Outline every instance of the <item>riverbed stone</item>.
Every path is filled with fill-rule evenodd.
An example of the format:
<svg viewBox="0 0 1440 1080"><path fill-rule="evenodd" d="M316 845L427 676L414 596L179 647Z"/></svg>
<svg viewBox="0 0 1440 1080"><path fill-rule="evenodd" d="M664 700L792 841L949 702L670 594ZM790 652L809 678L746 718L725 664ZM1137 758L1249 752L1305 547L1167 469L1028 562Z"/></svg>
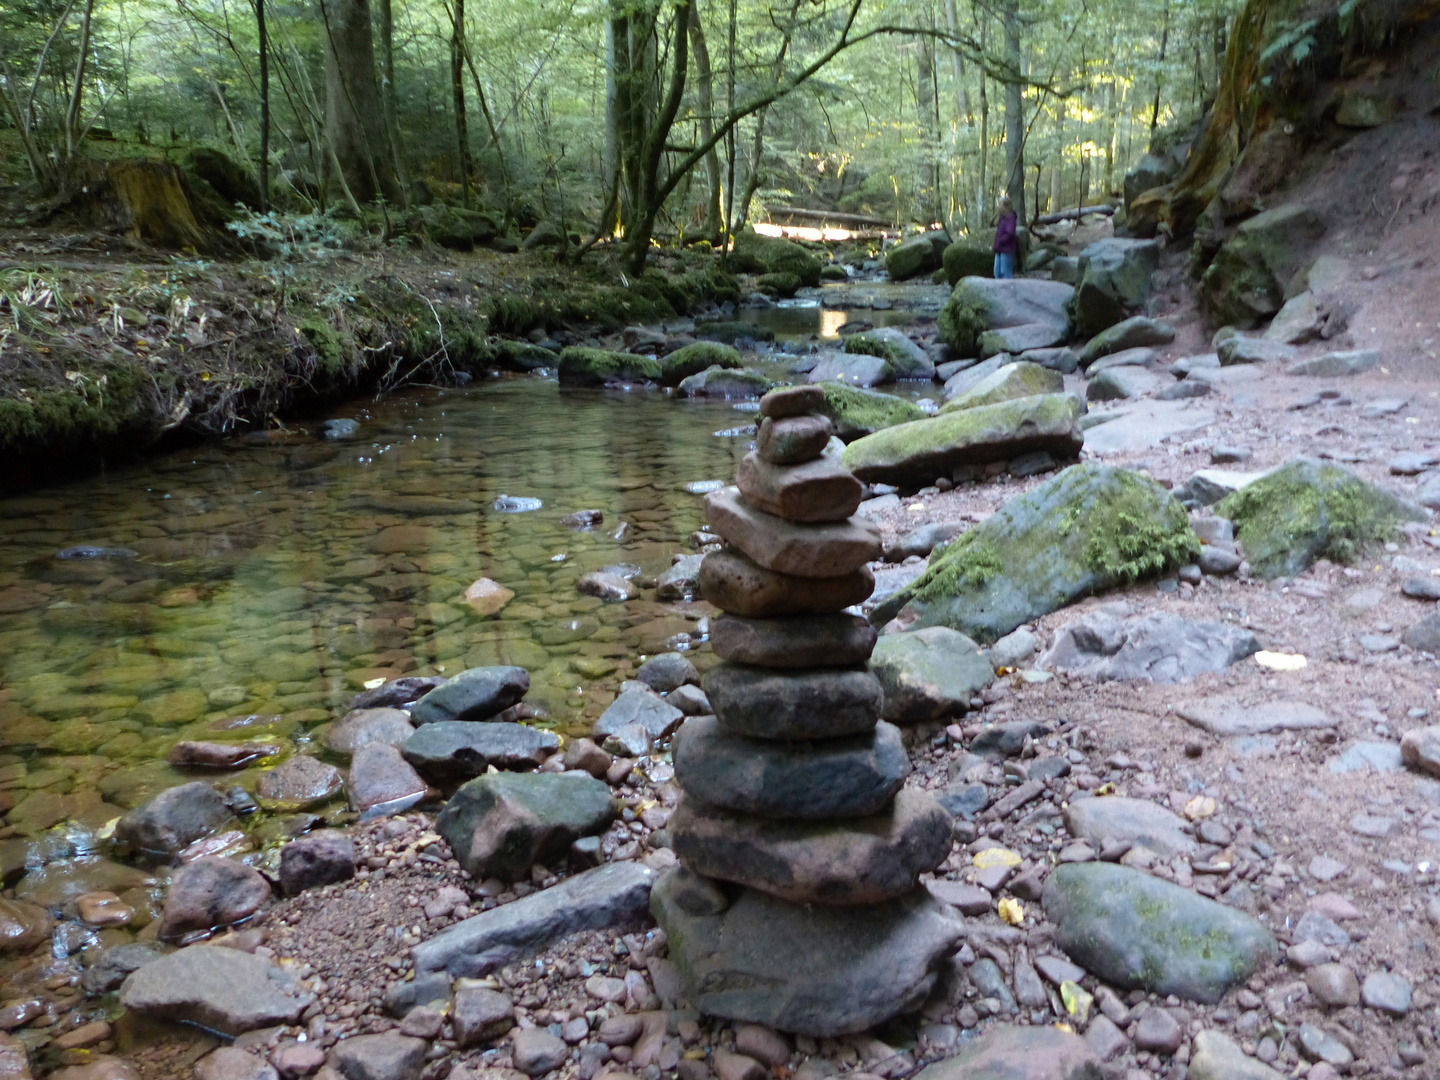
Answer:
<svg viewBox="0 0 1440 1080"><path fill-rule="evenodd" d="M1067 306L1074 295L1074 287L1058 282L1023 278L1001 279L964 277L955 285L937 320L939 337L962 357L977 355L981 335L986 331L1039 323L1053 326L1063 334L1068 330L1070 320Z"/></svg>
<svg viewBox="0 0 1440 1080"><path fill-rule="evenodd" d="M677 386L685 379L713 367L728 368L739 368L744 365L742 354L732 346L715 341L696 341L682 347L660 359L661 381L665 386Z"/></svg>
<svg viewBox="0 0 1440 1080"><path fill-rule="evenodd" d="M296 755L275 768L262 773L257 781L256 793L264 806L280 809L299 809L324 803L335 797L344 786L344 779L337 768L309 755Z"/></svg>
<svg viewBox="0 0 1440 1080"><path fill-rule="evenodd" d="M594 726L593 735L602 742L604 738L632 725L641 727L653 742L671 733L684 720L684 714L651 691L640 688L632 688L624 691L602 714Z"/></svg>
<svg viewBox="0 0 1440 1080"><path fill-rule="evenodd" d="M820 456L834 432L833 424L826 415L804 415L776 419L768 417L762 418L757 432L756 452L761 459L773 465L792 465L810 461Z"/></svg>
<svg viewBox="0 0 1440 1080"><path fill-rule="evenodd" d="M1186 831L1184 820L1164 807L1147 800L1121 797L1071 799L1065 812L1067 826L1072 835L1089 841L1098 850L1106 840L1144 848L1165 859L1194 854L1198 845Z"/></svg>
<svg viewBox="0 0 1440 1080"><path fill-rule="evenodd" d="M729 399L754 399L763 396L774 384L772 378L762 371L750 368L728 368L716 365L686 377L677 385L676 392L683 397L699 397Z"/></svg>
<svg viewBox="0 0 1440 1080"><path fill-rule="evenodd" d="M911 724L960 715L969 710L970 700L994 680L994 668L973 640L948 627L934 626L915 631L887 634L878 640L869 667L879 680L883 691L883 717L894 723Z"/></svg>
<svg viewBox="0 0 1440 1080"><path fill-rule="evenodd" d="M1037 661L1041 669L1083 674L1097 681L1146 681L1157 684L1187 683L1204 674L1222 671L1260 650L1260 643L1253 633L1229 623L1185 619L1167 612L1152 612L1123 620L1097 610L1059 627L1050 649Z"/></svg>
<svg viewBox="0 0 1440 1080"><path fill-rule="evenodd" d="M884 623L909 605L917 616L913 628L947 625L982 643L992 642L1017 627L1083 597L1178 567L1193 559L1199 547L1184 509L1164 488L1149 478L1115 467L1088 463L1072 467L1024 494L1009 500L995 513L932 556L926 572L874 609L871 622Z"/></svg>
<svg viewBox="0 0 1440 1080"><path fill-rule="evenodd" d="M291 841L281 848L278 872L279 882L284 895L293 896L304 890L351 879L355 874L356 851L353 839L347 834L338 830L320 829Z"/></svg>
<svg viewBox="0 0 1440 1080"><path fill-rule="evenodd" d="M699 572L704 556L698 555L682 556L656 578L656 598L662 600L690 600L698 591L698 582Z"/></svg>
<svg viewBox="0 0 1440 1080"><path fill-rule="evenodd" d="M1285 1074L1280 1073L1253 1057L1246 1055L1238 1044L1219 1031L1208 1029L1198 1033L1193 1040L1191 1058L1185 1080L1284 1080Z"/></svg>
<svg viewBox="0 0 1440 1080"><path fill-rule="evenodd" d="M865 354L852 354L840 351L824 351L817 355L805 376L810 383L832 383L857 388L868 388L894 381L894 369L888 360L881 356Z"/></svg>
<svg viewBox="0 0 1440 1080"><path fill-rule="evenodd" d="M635 598L639 593L639 588L627 579L600 571L594 571L582 575L576 582L576 589L581 595L592 596L608 602L623 602Z"/></svg>
<svg viewBox="0 0 1440 1080"><path fill-rule="evenodd" d="M1189 723L1213 734L1225 737L1252 735L1284 730L1312 730L1334 727L1339 721L1323 710L1303 702L1286 700L1252 703L1244 703L1229 697L1215 696L1178 703L1175 707L1176 714Z"/></svg>
<svg viewBox="0 0 1440 1080"><path fill-rule="evenodd" d="M793 386L773 390L763 397L760 404L760 416L775 419L805 415L821 411L826 401L826 389L814 386Z"/></svg>
<svg viewBox="0 0 1440 1080"><path fill-rule="evenodd" d="M917 344L900 327L880 327L846 336L843 348L847 354L862 354L882 357L888 362L894 378L930 380L935 377L935 366L922 347Z"/></svg>
<svg viewBox="0 0 1440 1080"><path fill-rule="evenodd" d="M917 1074L916 1080L1102 1080L1101 1063L1086 1041L1076 1034L1055 1027L1003 1024L991 1029L952 1057L927 1066Z"/></svg>
<svg viewBox="0 0 1440 1080"><path fill-rule="evenodd" d="M1312 993L1325 1005L1333 1007L1353 1006L1360 1001L1360 985L1353 971L1342 963L1323 963L1310 968L1306 973L1306 981Z"/></svg>
<svg viewBox="0 0 1440 1080"><path fill-rule="evenodd" d="M120 849L158 861L168 861L193 842L209 835L234 819L223 796L209 784L197 781L168 789L121 817L115 828L115 839Z"/></svg>
<svg viewBox="0 0 1440 1080"><path fill-rule="evenodd" d="M537 767L559 748L559 740L557 734L515 723L490 722L442 721L423 725L400 747L401 754L423 774L438 777L479 776L491 765L501 769L525 769Z"/></svg>
<svg viewBox="0 0 1440 1080"><path fill-rule="evenodd" d="M592 387L662 381L662 371L658 362L652 357L587 347L572 346L563 350L560 355L558 374L561 385Z"/></svg>
<svg viewBox="0 0 1440 1080"><path fill-rule="evenodd" d="M456 1042L462 1050L496 1039L512 1028L516 1022L514 1005L509 997L495 990L482 986L462 984L455 992L451 1014L451 1020Z"/></svg>
<svg viewBox="0 0 1440 1080"><path fill-rule="evenodd" d="M1092 862L1060 865L1047 877L1042 901L1046 917L1056 924L1055 943L1096 977L1125 989L1142 989L1211 1004L1277 953L1277 944L1268 930L1251 916L1134 869L1110 863Z"/></svg>
<svg viewBox="0 0 1440 1080"><path fill-rule="evenodd" d="M863 487L853 475L832 458L822 456L800 464L785 466L771 465L752 451L742 461L737 472L737 485L748 506L792 522L842 522L856 512L863 495Z"/></svg>
<svg viewBox="0 0 1440 1080"><path fill-rule="evenodd" d="M351 1036L336 1043L332 1051L339 1073L347 1080L419 1080L426 1059L427 1041L391 1031L378 1034Z"/></svg>
<svg viewBox="0 0 1440 1080"><path fill-rule="evenodd" d="M727 550L705 554L700 570L699 585L701 595L712 604L730 614L758 618L832 613L861 602L870 596L875 586L874 574L867 565L849 573L829 578L812 578L776 572L759 565L743 553Z"/></svg>
<svg viewBox="0 0 1440 1080"><path fill-rule="evenodd" d="M1066 329L1054 323L1042 322L988 330L980 335L978 343L979 354L987 358L1001 353L1015 355L1036 350L1052 348L1063 344L1067 336Z"/></svg>
<svg viewBox="0 0 1440 1080"><path fill-rule="evenodd" d="M1148 239L1105 238L1088 245L1079 254L1079 280L1071 307L1074 329L1080 336L1090 338L1140 311L1150 296L1152 275L1159 268L1159 242Z"/></svg>
<svg viewBox="0 0 1440 1080"><path fill-rule="evenodd" d="M1358 375L1378 367L1383 355L1379 350L1351 350L1334 352L1296 362L1285 369L1288 375L1332 378Z"/></svg>
<svg viewBox="0 0 1440 1080"><path fill-rule="evenodd" d="M26 901L0 898L0 955L17 955L28 951L49 938L55 922L44 908Z"/></svg>
<svg viewBox="0 0 1440 1080"><path fill-rule="evenodd" d="M440 721L484 721L521 701L530 687L529 673L524 668L513 666L491 666L466 669L422 697L410 708L412 721L416 725Z"/></svg>
<svg viewBox="0 0 1440 1080"><path fill-rule="evenodd" d="M407 706L448 680L443 676L408 676L390 680L379 686L362 692L353 699L350 706L352 711L392 708L397 709Z"/></svg>
<svg viewBox="0 0 1440 1080"><path fill-rule="evenodd" d="M1423 520L1423 512L1343 467L1308 458L1297 458L1257 479L1215 505L1215 513L1234 522L1237 537L1255 575L1266 579L1298 575L1321 557L1344 563L1352 562L1368 548L1394 537L1402 522Z"/></svg>
<svg viewBox="0 0 1440 1080"><path fill-rule="evenodd" d="M741 498L738 488L726 488L706 496L706 510L713 529L760 566L781 573L810 578L829 578L852 573L867 563L879 558L882 549L880 529L872 522L858 517L839 522L805 525L790 522L752 507Z"/></svg>
<svg viewBox="0 0 1440 1080"><path fill-rule="evenodd" d="M1132 316L1109 327L1092 337L1080 354L1080 363L1087 367L1103 357L1136 348L1162 346L1174 342L1175 330L1168 325L1142 316Z"/></svg>
<svg viewBox="0 0 1440 1080"><path fill-rule="evenodd" d="M172 765L185 768L237 769L262 758L278 753L282 746L274 743L249 743L229 744L199 741L181 741L170 748L165 759Z"/></svg>
<svg viewBox="0 0 1440 1080"><path fill-rule="evenodd" d="M1412 985L1400 975L1388 971L1378 970L1367 975L1361 986L1361 999L1365 1006L1395 1017L1403 1017L1410 1011L1412 1003Z"/></svg>
<svg viewBox="0 0 1440 1080"><path fill-rule="evenodd" d="M879 680L865 668L823 668L774 670L726 662L713 667L703 679L703 687L722 729L729 734L753 738L791 740L830 738L868 733L875 725L881 713L883 694Z"/></svg>
<svg viewBox="0 0 1440 1080"><path fill-rule="evenodd" d="M357 749L353 756L347 784L351 807L362 814L362 819L402 812L430 795L430 788L396 748L382 743L369 743Z"/></svg>
<svg viewBox="0 0 1440 1080"><path fill-rule="evenodd" d="M546 864L563 855L577 838L602 832L615 816L615 808L608 784L577 771L565 773L495 773L468 782L455 793L437 819L436 830L447 840L459 864L478 881L492 876L511 881L521 879L537 861Z"/></svg>
<svg viewBox="0 0 1440 1080"><path fill-rule="evenodd" d="M889 248L885 253L885 268L891 280L898 282L940 269L943 264L943 255L951 241L944 231L936 230L911 237Z"/></svg>
<svg viewBox="0 0 1440 1080"><path fill-rule="evenodd" d="M642 664L636 672L635 681L642 683L659 694L666 694L686 684L699 684L700 676L692 662L683 654L676 652L664 652L651 657Z"/></svg>
<svg viewBox="0 0 1440 1080"><path fill-rule="evenodd" d="M1028 452L1043 450L1065 459L1076 456L1084 442L1079 421L1086 408L1078 396L1066 393L1038 395L969 408L882 430L847 445L840 462L864 482L905 485L930 483L937 477L948 476L959 466L1008 460Z"/></svg>
<svg viewBox="0 0 1440 1080"><path fill-rule="evenodd" d="M919 875L939 865L950 851L951 817L927 792L903 788L888 809L872 816L816 822L766 819L718 810L683 797L667 826L676 855L695 873L757 889L792 902L831 905L874 904L897 897L914 888Z"/></svg>
<svg viewBox="0 0 1440 1080"><path fill-rule="evenodd" d="M669 938L671 958L680 969L692 1005L709 1015L763 1024L774 1029L820 1038L863 1031L896 1014L917 1007L935 986L940 959L951 952L963 929L959 915L918 889L887 903L858 907L797 906L754 890L742 890L735 902L717 913L692 914L679 903L676 887L684 872L676 868L662 876L651 895L651 910Z"/></svg>
<svg viewBox="0 0 1440 1080"><path fill-rule="evenodd" d="M1045 394L1062 393L1064 389L1063 376L1058 372L1024 360L1004 364L963 392L949 399L941 409L941 414Z"/></svg>
<svg viewBox="0 0 1440 1080"><path fill-rule="evenodd" d="M843 614L751 619L727 614L711 619L711 645L716 655L733 663L773 668L807 668L826 664L847 665L863 663L870 658L877 640L876 629L861 616Z"/></svg>
<svg viewBox="0 0 1440 1080"><path fill-rule="evenodd" d="M725 733L713 715L688 719L677 735L674 750L676 776L687 797L703 805L770 818L818 820L869 815L881 811L911 772L899 729L882 722L866 735L806 742L781 742L743 738Z"/></svg>
<svg viewBox="0 0 1440 1080"><path fill-rule="evenodd" d="M192 860L176 873L167 892L158 934L161 941L178 942L198 933L205 933L243 922L259 911L270 898L270 884L258 871L235 859L207 856Z"/></svg>
<svg viewBox="0 0 1440 1080"><path fill-rule="evenodd" d="M416 731L410 722L408 713L398 708L383 707L355 709L327 729L324 738L325 746L333 752L349 757L361 746L371 742L379 742L398 747Z"/></svg>
<svg viewBox="0 0 1440 1080"><path fill-rule="evenodd" d="M454 977L477 978L543 950L574 933L633 925L645 916L656 872L638 862L613 862L573 875L551 887L454 924L411 949L417 979L426 973L443 971Z"/></svg>
<svg viewBox="0 0 1440 1080"><path fill-rule="evenodd" d="M120 991L120 1003L130 1010L153 1017L197 1024L232 1036L257 1028L295 1022L315 996L301 989L295 976L266 958L240 950L206 945L192 945L146 964L127 977Z"/></svg>
<svg viewBox="0 0 1440 1080"><path fill-rule="evenodd" d="M515 1067L527 1076L538 1077L556 1069L569 1058L569 1047L562 1039L541 1028L516 1030L512 1038L511 1054Z"/></svg>

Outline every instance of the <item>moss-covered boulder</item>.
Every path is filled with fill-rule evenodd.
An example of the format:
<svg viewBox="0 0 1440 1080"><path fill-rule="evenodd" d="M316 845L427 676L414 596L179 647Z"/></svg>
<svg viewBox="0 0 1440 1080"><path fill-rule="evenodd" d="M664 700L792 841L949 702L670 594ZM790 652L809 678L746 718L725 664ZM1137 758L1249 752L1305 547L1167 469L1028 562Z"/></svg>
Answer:
<svg viewBox="0 0 1440 1080"><path fill-rule="evenodd" d="M978 277L989 278L993 276L993 254L990 241L968 238L949 245L943 253L943 266L947 283L953 287L964 277Z"/></svg>
<svg viewBox="0 0 1440 1080"><path fill-rule="evenodd" d="M1063 377L1060 373L1030 362L1019 361L1005 364L965 392L946 403L941 410L942 414L1016 399L1064 392Z"/></svg>
<svg viewBox="0 0 1440 1080"><path fill-rule="evenodd" d="M660 359L662 385L676 386L684 379L712 367L729 368L743 367L743 359L739 351L731 346L711 341L698 341L682 347Z"/></svg>
<svg viewBox="0 0 1440 1080"><path fill-rule="evenodd" d="M746 368L729 368L716 365L687 377L678 384L677 391L683 397L711 397L731 399L758 399L774 386L773 380L763 372Z"/></svg>
<svg viewBox="0 0 1440 1080"><path fill-rule="evenodd" d="M841 462L863 481L922 486L940 477L949 478L957 466L1004 461L1024 453L1043 450L1062 458L1077 456L1084 440L1079 418L1085 413L1085 404L1072 394L1045 394L950 412L879 431L847 445Z"/></svg>
<svg viewBox="0 0 1440 1080"><path fill-rule="evenodd" d="M1079 258L1079 283L1076 289L1072 308L1074 329L1083 336L1091 337L1140 311L1150 297L1152 276L1159 264L1159 244L1154 240L1108 238L1089 245L1081 251Z"/></svg>
<svg viewBox="0 0 1440 1080"><path fill-rule="evenodd" d="M487 244L498 235L498 227L493 218L483 212L440 205L424 208L421 212L431 239L440 246L450 249L468 251L479 245Z"/></svg>
<svg viewBox="0 0 1440 1080"><path fill-rule="evenodd" d="M1169 324L1152 320L1143 316L1133 316L1105 329L1087 342L1080 356L1081 365L1088 366L1100 358L1135 348L1164 346L1174 341L1176 332Z"/></svg>
<svg viewBox="0 0 1440 1080"><path fill-rule="evenodd" d="M819 286L821 265L820 259L801 245L778 237L763 236L748 227L736 236L729 263L731 269L737 272L762 274L791 273L798 277L802 286Z"/></svg>
<svg viewBox="0 0 1440 1080"><path fill-rule="evenodd" d="M849 442L893 426L923 419L927 415L912 402L892 395L845 385L837 382L820 382L826 398L824 405L818 411L830 417L836 435L841 439Z"/></svg>
<svg viewBox="0 0 1440 1080"><path fill-rule="evenodd" d="M579 346L564 349L560 355L558 374L561 385L596 386L653 381L658 382L662 374L660 364L652 357Z"/></svg>
<svg viewBox="0 0 1440 1080"><path fill-rule="evenodd" d="M962 357L977 356L981 335L990 330L1034 324L1047 324L1058 328L1063 341L1069 326L1068 305L1074 293L1073 287L1058 282L1016 278L1000 280L966 276L957 284L942 309L938 318L939 337Z"/></svg>
<svg viewBox="0 0 1440 1080"><path fill-rule="evenodd" d="M870 355L883 358L889 362L893 378L900 379L934 379L936 368L923 349L901 330L895 327L883 327L849 335L845 339L843 348L846 353Z"/></svg>
<svg viewBox="0 0 1440 1080"><path fill-rule="evenodd" d="M1237 537L1254 573L1266 579L1299 574L1321 557L1348 564L1369 547L1392 539L1402 522L1424 520L1424 512L1340 466L1299 457L1226 497L1214 507L1217 514L1235 522Z"/></svg>
<svg viewBox="0 0 1440 1080"><path fill-rule="evenodd" d="M513 371L527 372L545 369L555 369L559 363L559 355L547 348L530 342L502 339L495 343L497 358L503 368Z"/></svg>
<svg viewBox="0 0 1440 1080"><path fill-rule="evenodd" d="M910 604L918 616L914 626L947 625L982 642L992 642L1018 626L1093 594L1160 574L1192 560L1200 550L1184 507L1154 480L1120 468L1088 463L1071 467L1026 494L1009 500L994 514L935 555L925 573L877 608L871 619L879 625Z"/></svg>
<svg viewBox="0 0 1440 1080"><path fill-rule="evenodd" d="M827 282L847 282L849 279L849 275L844 266L838 263L830 263L823 266L821 270L821 280Z"/></svg>
<svg viewBox="0 0 1440 1080"><path fill-rule="evenodd" d="M915 236L894 246L887 251L885 257L886 271L892 280L901 281L941 269L943 261L943 254L949 243L949 238L942 232L937 231Z"/></svg>
<svg viewBox="0 0 1440 1080"><path fill-rule="evenodd" d="M779 298L788 298L793 297L801 286L801 280L797 274L789 272L762 274L757 280L756 285L758 290L768 296Z"/></svg>
<svg viewBox="0 0 1440 1080"><path fill-rule="evenodd" d="M1263 212L1243 222L1232 237L1223 244L1201 278L1200 295L1202 303L1216 323L1249 328L1280 310L1288 287L1296 272L1306 266L1311 248L1325 231L1325 223L1317 212L1300 205L1287 205Z"/></svg>

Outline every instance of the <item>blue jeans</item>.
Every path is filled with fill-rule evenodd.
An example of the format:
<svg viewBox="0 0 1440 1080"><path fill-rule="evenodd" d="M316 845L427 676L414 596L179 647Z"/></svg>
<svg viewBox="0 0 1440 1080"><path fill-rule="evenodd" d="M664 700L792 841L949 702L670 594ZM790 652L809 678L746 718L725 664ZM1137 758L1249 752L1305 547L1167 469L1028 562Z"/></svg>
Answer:
<svg viewBox="0 0 1440 1080"><path fill-rule="evenodd" d="M1013 278L1013 256L1009 253L995 253L994 258L993 276L997 279L1006 279Z"/></svg>

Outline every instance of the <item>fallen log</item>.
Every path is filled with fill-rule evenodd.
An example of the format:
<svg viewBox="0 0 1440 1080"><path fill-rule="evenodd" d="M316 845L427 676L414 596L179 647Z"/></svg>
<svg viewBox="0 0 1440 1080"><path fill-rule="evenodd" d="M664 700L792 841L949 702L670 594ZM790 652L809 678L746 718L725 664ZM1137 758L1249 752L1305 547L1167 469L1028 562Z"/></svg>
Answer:
<svg viewBox="0 0 1440 1080"><path fill-rule="evenodd" d="M1045 225L1054 224L1086 215L1097 214L1109 216L1115 213L1115 207L1108 204L1103 204L1069 209L1038 216L1034 221L1034 225Z"/></svg>
<svg viewBox="0 0 1440 1080"><path fill-rule="evenodd" d="M769 208L772 217L787 216L834 222L838 224L852 224L882 229L892 227L889 221L865 215L845 212L812 209L799 207L773 206Z"/></svg>

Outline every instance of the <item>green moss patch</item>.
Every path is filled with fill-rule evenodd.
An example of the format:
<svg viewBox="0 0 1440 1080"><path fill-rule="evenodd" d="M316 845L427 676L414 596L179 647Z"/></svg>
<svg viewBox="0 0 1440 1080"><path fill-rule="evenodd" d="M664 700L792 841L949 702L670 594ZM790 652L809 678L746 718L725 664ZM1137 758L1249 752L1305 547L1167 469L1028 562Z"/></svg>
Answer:
<svg viewBox="0 0 1440 1080"><path fill-rule="evenodd" d="M744 363L739 351L731 346L712 341L698 341L684 346L660 360L661 375L660 380L664 385L671 386L678 385L682 380L712 367L729 368L740 368Z"/></svg>
<svg viewBox="0 0 1440 1080"><path fill-rule="evenodd" d="M1299 574L1321 557L1344 563L1353 562L1368 548L1394 538L1402 521L1425 520L1421 511L1342 467L1299 457L1228 496L1215 506L1215 512L1236 522L1238 538L1255 574L1268 579Z"/></svg>
<svg viewBox="0 0 1440 1080"><path fill-rule="evenodd" d="M911 402L891 395L849 386L836 382L824 382L825 406L821 411L830 417L836 433L842 440L850 441L896 425L923 419L927 415Z"/></svg>
<svg viewBox="0 0 1440 1080"><path fill-rule="evenodd" d="M569 347L560 354L559 379L562 385L599 386L615 383L657 381L661 380L661 366L651 357L584 347Z"/></svg>

